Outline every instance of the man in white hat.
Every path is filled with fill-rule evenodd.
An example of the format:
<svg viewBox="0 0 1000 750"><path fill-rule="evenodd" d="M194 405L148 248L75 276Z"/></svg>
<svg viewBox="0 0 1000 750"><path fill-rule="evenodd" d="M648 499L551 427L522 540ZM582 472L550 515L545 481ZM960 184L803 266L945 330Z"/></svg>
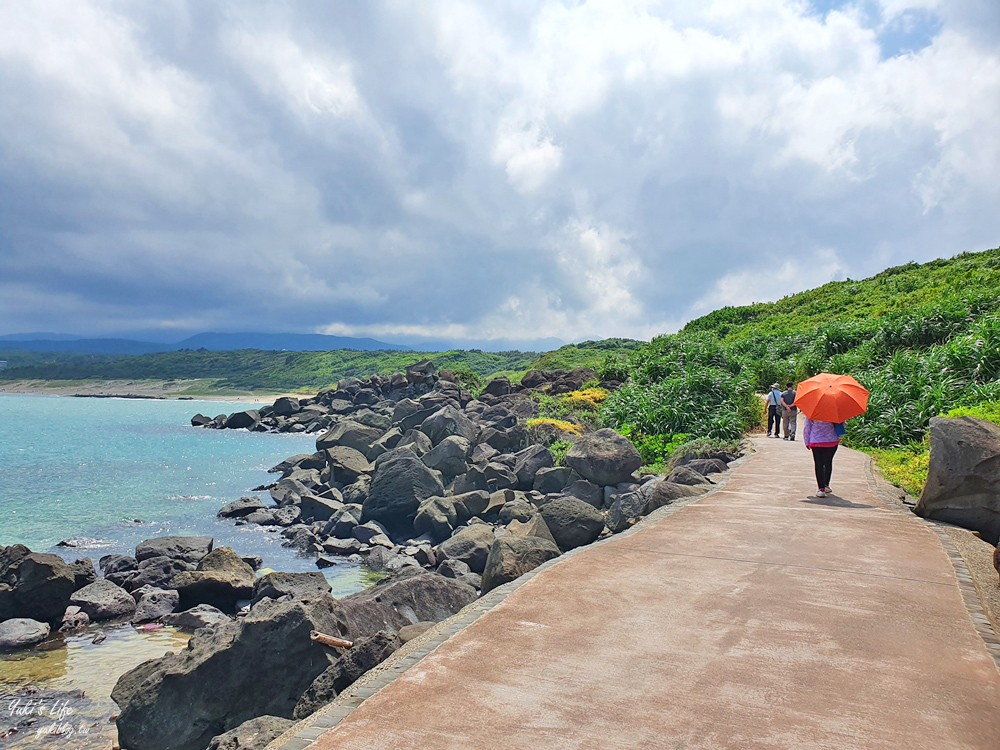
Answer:
<svg viewBox="0 0 1000 750"><path fill-rule="evenodd" d="M766 401L768 418L767 429L767 436L772 437L772 424L773 426L773 437L780 438L780 429L782 413L781 400L782 402L782 392L778 383L776 381L772 385Z"/></svg>

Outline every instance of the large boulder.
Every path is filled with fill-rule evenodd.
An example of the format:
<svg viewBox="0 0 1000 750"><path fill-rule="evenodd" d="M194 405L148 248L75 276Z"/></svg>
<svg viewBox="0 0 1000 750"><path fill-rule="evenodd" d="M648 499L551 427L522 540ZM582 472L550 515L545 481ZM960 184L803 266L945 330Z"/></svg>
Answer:
<svg viewBox="0 0 1000 750"><path fill-rule="evenodd" d="M513 470L516 476L519 489L527 491L532 489L536 475L540 469L554 467L554 459L549 449L541 445L532 445L516 454L516 460Z"/></svg>
<svg viewBox="0 0 1000 750"><path fill-rule="evenodd" d="M701 494L707 487L703 485L690 485L675 483L662 478L645 484L637 490L620 494L615 497L608 512L606 522L609 529L614 533L618 533L632 526L645 516L662 507L672 504L676 500Z"/></svg>
<svg viewBox="0 0 1000 750"><path fill-rule="evenodd" d="M228 429L249 429L255 427L260 420L260 411L252 409L231 414L225 421L225 427Z"/></svg>
<svg viewBox="0 0 1000 750"><path fill-rule="evenodd" d="M45 622L58 622L62 616L76 585L76 577L74 569L57 555L31 552L25 545L14 545L0 548L0 620L15 618L28 618Z"/></svg>
<svg viewBox="0 0 1000 750"><path fill-rule="evenodd" d="M466 563L474 573L481 574L485 567L487 558L495 538L492 528L488 525L479 523L458 529L453 536L441 543L438 547L438 553L439 559L456 559Z"/></svg>
<svg viewBox="0 0 1000 750"><path fill-rule="evenodd" d="M354 448L343 445L337 445L325 450L326 460L331 470L331 479L344 485L353 483L361 476L372 473L372 467L365 454Z"/></svg>
<svg viewBox="0 0 1000 750"><path fill-rule="evenodd" d="M179 604L179 593L175 590L165 590L148 587L138 599L136 608L131 621L139 623L157 620L166 615L173 613Z"/></svg>
<svg viewBox="0 0 1000 750"><path fill-rule="evenodd" d="M167 536L144 540L136 548L135 559L140 563L148 559L156 557L166 557L196 564L213 549L213 541L212 537L189 536Z"/></svg>
<svg viewBox="0 0 1000 750"><path fill-rule="evenodd" d="M340 631L346 638L354 640L373 635L383 630L397 631L404 626L421 622L438 622L451 616L476 599L476 590L467 584L416 568L408 568L366 590L339 600L336 605L337 615Z"/></svg>
<svg viewBox="0 0 1000 750"><path fill-rule="evenodd" d="M457 524L458 516L454 499L450 497L430 497L421 503L414 519L413 528L416 534L429 537L432 541L436 543L448 538Z"/></svg>
<svg viewBox="0 0 1000 750"><path fill-rule="evenodd" d="M120 744L132 750L203 750L213 738L259 716L268 715L290 718L300 695L334 660L328 649L310 640L312 630L340 636L334 613L333 600L305 603L298 601L261 601L242 619L196 631L185 650L145 662L119 678L111 694L121 710L117 723Z"/></svg>
<svg viewBox="0 0 1000 750"><path fill-rule="evenodd" d="M642 464L642 460L638 452L629 440L612 429L606 428L580 437L565 455L564 464L572 468L584 478L603 486L629 481L633 474Z"/></svg>
<svg viewBox="0 0 1000 750"><path fill-rule="evenodd" d="M423 463L430 468L440 472L446 477L453 477L466 472L468 468L466 460L471 450L471 443L465 438L457 435L453 435L445 438L431 450L422 456Z"/></svg>
<svg viewBox="0 0 1000 750"><path fill-rule="evenodd" d="M167 589L173 588L172 583L175 576L184 571L192 570L197 566L179 559L159 556L146 559L139 563L138 570L107 574L106 579L120 585L128 591L134 591L144 586Z"/></svg>
<svg viewBox="0 0 1000 750"><path fill-rule="evenodd" d="M350 419L344 419L337 423L326 433L316 440L317 450L325 450L340 446L346 446L354 449L367 456L370 446L382 436L382 431L376 428L365 425Z"/></svg>
<svg viewBox="0 0 1000 750"><path fill-rule="evenodd" d="M396 448L378 458L369 493L363 504L363 521L374 520L382 522L392 533L405 537L411 533L415 516L421 503L431 496L444 496L444 487L438 474L424 465L414 453L404 448Z"/></svg>
<svg viewBox="0 0 1000 750"><path fill-rule="evenodd" d="M400 647L401 642L395 633L381 631L373 635L361 638L334 663L316 678L299 700L293 712L294 718L305 718L334 699L337 695L352 684L367 671L381 663Z"/></svg>
<svg viewBox="0 0 1000 750"><path fill-rule="evenodd" d="M229 547L219 547L204 557L195 571L187 571L177 574L173 580L173 588L177 590L180 600L180 606L186 609L199 604L209 604L224 610L232 610L239 599L249 599L252 595L256 579L253 569Z"/></svg>
<svg viewBox="0 0 1000 750"><path fill-rule="evenodd" d="M213 738L207 750L264 750L275 739L296 724L296 720L273 716L262 716L246 721L235 728Z"/></svg>
<svg viewBox="0 0 1000 750"><path fill-rule="evenodd" d="M295 397L285 396L287 397L280 397L273 403L273 413L279 416L290 416L301 411L301 402Z"/></svg>
<svg viewBox="0 0 1000 750"><path fill-rule="evenodd" d="M543 468L537 471L533 484L533 489L543 494L556 493L561 492L565 487L582 478L579 474L568 466Z"/></svg>
<svg viewBox="0 0 1000 750"><path fill-rule="evenodd" d="M983 539L996 546L1000 537L1000 426L988 421L971 417L933 418L930 423L930 457L927 481L914 510L920 516L950 523L980 532Z"/></svg>
<svg viewBox="0 0 1000 750"><path fill-rule="evenodd" d="M509 535L496 539L490 551L482 578L482 593L484 594L496 587L512 581L549 560L559 556L560 552L555 543L535 536L517 536Z"/></svg>
<svg viewBox="0 0 1000 750"><path fill-rule="evenodd" d="M255 582L252 594L252 603L255 604L265 598L276 599L287 596L300 601L307 602L330 599L331 586L322 573L318 572L303 572L299 573L279 572L273 572L264 575Z"/></svg>
<svg viewBox="0 0 1000 750"><path fill-rule="evenodd" d="M599 537L605 526L604 515L592 506L576 498L567 496L554 499L541 507L540 512L560 550L565 551L591 543Z"/></svg>
<svg viewBox="0 0 1000 750"><path fill-rule="evenodd" d="M43 641L49 636L50 628L49 624L28 618L13 618L0 622L0 651L7 651L28 648Z"/></svg>
<svg viewBox="0 0 1000 750"><path fill-rule="evenodd" d="M130 616L136 611L136 601L126 590L105 579L101 579L75 592L70 598L70 604L77 606L86 613L91 621L96 621Z"/></svg>
<svg viewBox="0 0 1000 750"><path fill-rule="evenodd" d="M232 619L219 609L207 604L202 604L180 612L162 615L159 620L164 624L190 631L194 631L204 627L228 624Z"/></svg>
<svg viewBox="0 0 1000 750"><path fill-rule="evenodd" d="M480 429L461 410L449 405L443 407L426 418L420 425L420 429L430 440L434 447L447 437L454 435L465 438L470 443L475 442Z"/></svg>
<svg viewBox="0 0 1000 750"><path fill-rule="evenodd" d="M217 512L217 516L221 518L242 518L256 511L264 510L267 506L258 497L242 497L225 505Z"/></svg>
<svg viewBox="0 0 1000 750"><path fill-rule="evenodd" d="M342 496L337 489L329 489L324 493L328 497L322 497L314 495L307 495L302 497L299 504L301 518L307 522L316 521L328 521L337 513L345 509L344 503L340 500Z"/></svg>

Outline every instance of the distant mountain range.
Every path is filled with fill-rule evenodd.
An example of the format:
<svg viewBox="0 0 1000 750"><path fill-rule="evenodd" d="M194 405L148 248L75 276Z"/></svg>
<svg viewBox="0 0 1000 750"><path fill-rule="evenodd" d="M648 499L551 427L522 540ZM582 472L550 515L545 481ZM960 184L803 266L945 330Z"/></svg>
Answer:
<svg viewBox="0 0 1000 750"><path fill-rule="evenodd" d="M268 333L217 333L209 332L195 335L173 343L143 341L121 338L87 338L45 333L33 334L12 334L0 336L0 350L65 353L135 355L191 349L204 349L214 351L249 349L276 351L322 351L344 349L364 351L385 350L407 350L412 347L372 339L312 334Z"/></svg>

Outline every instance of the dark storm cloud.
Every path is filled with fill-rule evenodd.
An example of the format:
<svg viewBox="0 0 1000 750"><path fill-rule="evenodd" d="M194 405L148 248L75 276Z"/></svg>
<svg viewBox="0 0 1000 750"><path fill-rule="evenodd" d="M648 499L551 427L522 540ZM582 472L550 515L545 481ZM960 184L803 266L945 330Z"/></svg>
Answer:
<svg viewBox="0 0 1000 750"><path fill-rule="evenodd" d="M136 330L312 330L384 337L474 338L652 336L716 306L768 299L848 275L860 278L889 265L997 245L999 191L990 166L1000 160L1000 62L995 52L996 6L983 1L888 0L860 3L635 2L539 3L218 3L177 1L151 4L108 2L4 4L0 14L0 330L59 330L90 334Z"/></svg>

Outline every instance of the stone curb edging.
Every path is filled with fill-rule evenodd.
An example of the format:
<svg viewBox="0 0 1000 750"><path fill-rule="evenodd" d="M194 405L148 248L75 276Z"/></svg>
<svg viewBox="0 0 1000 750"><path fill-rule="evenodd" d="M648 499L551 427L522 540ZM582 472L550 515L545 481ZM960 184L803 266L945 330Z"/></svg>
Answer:
<svg viewBox="0 0 1000 750"><path fill-rule="evenodd" d="M624 531L570 551L546 562L518 578L487 593L451 617L439 623L418 638L405 645L382 663L365 674L331 702L284 733L267 746L266 750L305 750L318 738L335 727L366 700L419 662L443 643L500 604L512 593L527 583L542 571L594 546L632 534L648 524L669 516L686 506L714 494L727 485L731 472L727 471L708 492L678 500L655 511ZM748 453L729 464L730 469L746 460L754 449L749 445Z"/></svg>
<svg viewBox="0 0 1000 750"><path fill-rule="evenodd" d="M887 482L874 472L872 456L867 456L865 463L866 477L872 490L885 502L886 506L901 514L903 514L927 527L938 537L954 569L962 598L973 626L983 641L997 668L1000 672L1000 637L994 628L983 607L980 596L966 562L946 530L951 525L918 516L902 503L898 497L887 489Z"/></svg>

